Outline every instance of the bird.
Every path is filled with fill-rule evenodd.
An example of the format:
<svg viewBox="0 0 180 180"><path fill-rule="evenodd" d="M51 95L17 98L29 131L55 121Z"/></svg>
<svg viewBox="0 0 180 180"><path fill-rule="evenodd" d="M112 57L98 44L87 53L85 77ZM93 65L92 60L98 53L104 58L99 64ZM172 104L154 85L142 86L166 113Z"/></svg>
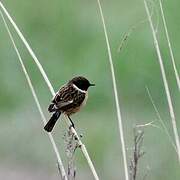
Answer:
<svg viewBox="0 0 180 180"><path fill-rule="evenodd" d="M71 123L71 126L74 127L74 124L71 118L69 117L73 114L81 110L81 108L85 105L88 98L88 88L96 85L90 83L89 80L82 76L78 76L74 77L70 80L64 85L63 85L55 95L52 100L48 108L49 113L53 113L51 117L47 123L44 127L44 130L48 132L51 132L53 129L55 125L61 114L66 114L69 119Z"/></svg>

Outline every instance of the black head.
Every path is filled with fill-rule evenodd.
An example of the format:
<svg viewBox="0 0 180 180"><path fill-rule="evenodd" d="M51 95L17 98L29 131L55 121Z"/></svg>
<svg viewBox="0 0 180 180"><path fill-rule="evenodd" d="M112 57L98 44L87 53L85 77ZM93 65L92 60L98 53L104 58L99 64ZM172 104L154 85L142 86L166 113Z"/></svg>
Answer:
<svg viewBox="0 0 180 180"><path fill-rule="evenodd" d="M91 86L95 86L95 84L91 84L85 77L79 76L78 77L74 77L73 79L68 82L71 83L72 83L76 85L79 89L87 91L86 90Z"/></svg>

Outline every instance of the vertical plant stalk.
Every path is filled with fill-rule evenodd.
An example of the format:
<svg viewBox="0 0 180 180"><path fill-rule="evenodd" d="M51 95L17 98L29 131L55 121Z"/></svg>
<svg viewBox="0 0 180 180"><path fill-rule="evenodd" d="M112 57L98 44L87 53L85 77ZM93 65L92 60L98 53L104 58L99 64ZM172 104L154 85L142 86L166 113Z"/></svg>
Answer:
<svg viewBox="0 0 180 180"><path fill-rule="evenodd" d="M162 59L160 50L158 42L156 35L156 33L153 24L150 14L148 6L146 0L144 0L145 9L147 14L151 29L154 41L154 44L157 54L160 66L162 77L165 90L168 104L170 116L171 116L171 120L173 129L174 135L177 151L178 159L180 164L180 145L178 133L176 122L175 115L172 102L171 97L167 80L164 68L163 61Z"/></svg>
<svg viewBox="0 0 180 180"><path fill-rule="evenodd" d="M23 71L28 83L29 87L31 91L36 104L41 117L45 126L46 122L47 123L46 119L41 107L38 99L34 88L30 78L27 71L20 54L17 48L11 33L9 28L7 24L3 14L1 10L0 9L0 13L4 23L9 36L13 45L15 51L17 55ZM61 175L62 180L67 180L67 178L65 170L63 166L62 161L59 154L57 147L57 146L51 133L48 133L49 138L52 145L54 151L56 155L57 160L59 169L60 169Z"/></svg>
<svg viewBox="0 0 180 180"><path fill-rule="evenodd" d="M171 44L168 31L166 22L163 9L162 2L163 1L159 0L161 14L162 18L165 31L166 37L168 44L170 54L172 63L173 65L173 67L176 79L177 85L180 92L180 80L176 66L175 59L174 60L174 55L173 53Z"/></svg>
<svg viewBox="0 0 180 180"><path fill-rule="evenodd" d="M117 115L119 128L119 133L121 142L123 157L124 167L125 175L125 179L128 180L129 180L128 169L127 161L126 156L126 150L124 137L123 128L121 113L120 108L119 102L117 89L116 80L114 69L113 61L112 58L110 45L109 40L107 33L106 26L102 9L101 5L100 0L97 0L100 13L103 26L104 32L107 48L109 59L110 66L111 70L111 74L113 83L113 87L115 100L116 106Z"/></svg>
<svg viewBox="0 0 180 180"><path fill-rule="evenodd" d="M163 127L164 131L166 134L171 144L176 152L177 154L177 150L176 145L175 145L173 140L165 124L162 119L157 107L156 106L151 94L147 86L146 88L148 95L149 98L153 107L158 118L160 122Z"/></svg>
<svg viewBox="0 0 180 180"><path fill-rule="evenodd" d="M86 159L91 170L95 179L95 180L99 180L99 178L97 174L91 159L89 155L85 146L80 139L80 138L74 128L72 127L70 122L69 121L68 117L65 115L65 117L67 121L66 121L68 126L71 127L71 130L75 137L78 142L78 146L81 150L82 151L85 158Z"/></svg>
<svg viewBox="0 0 180 180"><path fill-rule="evenodd" d="M130 180L136 180L137 178L138 171L138 167L140 159L145 153L142 149L143 142L144 138L144 131L139 130L138 128L134 128L134 141L133 150L133 154L130 160L130 166L129 164L130 174Z"/></svg>
<svg viewBox="0 0 180 180"><path fill-rule="evenodd" d="M15 30L24 44L27 49L35 62L39 69L44 79L47 84L47 85L53 96L55 95L54 89L53 88L43 68L36 56L32 49L28 43L19 29L16 24L13 20L4 6L0 0L0 6L7 17Z"/></svg>
<svg viewBox="0 0 180 180"><path fill-rule="evenodd" d="M43 68L33 51L26 40L16 24L13 20L4 6L0 0L0 6L7 17L17 33L24 44L32 57L36 64L39 69L39 70L43 77L53 97L55 94L55 92L45 72ZM78 137L79 145L80 143L80 148L84 156L85 157L94 177L95 180L99 180L99 178L97 174L93 164L91 160L89 155L85 146L80 140L76 131L72 126L71 128L72 132ZM68 125L71 125L71 123L69 120L67 121Z"/></svg>
<svg viewBox="0 0 180 180"><path fill-rule="evenodd" d="M77 144L76 138L72 132L70 128L64 135L65 149L66 155L68 159L68 168L67 172L68 180L75 180L76 176L76 172L75 159L75 152L78 147L78 142Z"/></svg>

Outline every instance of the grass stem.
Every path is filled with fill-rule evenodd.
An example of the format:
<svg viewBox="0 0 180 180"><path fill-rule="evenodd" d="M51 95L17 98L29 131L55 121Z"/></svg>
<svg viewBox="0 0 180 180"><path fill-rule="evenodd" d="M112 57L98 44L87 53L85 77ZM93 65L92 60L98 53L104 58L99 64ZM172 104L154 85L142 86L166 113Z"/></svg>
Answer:
<svg viewBox="0 0 180 180"><path fill-rule="evenodd" d="M0 0L0 6L3 11L7 17L17 33L27 49L32 57L44 79L53 97L55 94L55 92L45 72L42 66L36 56L32 49L26 40L16 24L13 20L8 12ZM99 180L98 176L91 160L88 153L86 148L84 144L81 142L79 138L78 137L79 144L81 144L80 148L84 156L85 157L94 177L95 180ZM73 128L71 128L74 134L77 135L77 133L75 129ZM70 125L71 124L68 120L68 124ZM61 165L60 167L62 168Z"/></svg>
<svg viewBox="0 0 180 180"><path fill-rule="evenodd" d="M149 98L152 104L156 114L158 118L158 119L163 127L164 131L169 139L170 142L176 152L177 152L177 150L176 145L175 145L171 136L164 122L163 123L163 119L162 119L157 107L156 106L151 94L148 87L146 87L146 88L148 95Z"/></svg>
<svg viewBox="0 0 180 180"><path fill-rule="evenodd" d="M109 40L107 33L106 26L102 9L101 5L100 0L97 0L100 13L103 26L104 33L107 47L108 54L109 60L111 71L111 73L113 85L114 94L116 106L117 115L119 128L119 132L121 144L122 148L123 158L124 165L125 177L126 180L129 180L128 169L127 161L126 156L126 150L124 136L122 120L121 114L119 101L118 96L116 80L115 74L114 67L113 63L111 50Z"/></svg>
<svg viewBox="0 0 180 180"><path fill-rule="evenodd" d="M37 96L34 88L30 78L27 71L20 54L17 48L14 40L11 33L7 23L1 10L0 9L0 13L6 28L9 36L13 45L14 48L17 55L23 71L28 83L29 87L31 91L36 104L39 112L43 121L44 126L47 122L45 116L43 112ZM59 169L61 170L61 176L62 180L67 180L67 178L65 170L63 166L61 158L59 154L57 146L51 133L48 133L49 138L52 145L54 151L56 155L57 160Z"/></svg>
<svg viewBox="0 0 180 180"><path fill-rule="evenodd" d="M154 44L158 58L160 66L160 68L162 76L164 86L167 99L169 111L171 119L174 135L177 151L178 159L180 164L180 143L178 133L176 121L175 115L172 102L169 88L167 80L165 71L161 54L158 41L157 39L155 30L153 24L150 14L150 13L146 0L144 0L145 9L147 14L148 18L152 33L154 41Z"/></svg>
<svg viewBox="0 0 180 180"><path fill-rule="evenodd" d="M177 85L180 92L180 80L176 66L175 59L174 60L174 55L173 53L171 44L168 31L166 21L164 14L162 3L162 2L163 1L159 0L161 15L163 22L164 27L167 41L169 49L170 54L173 67L176 79Z"/></svg>

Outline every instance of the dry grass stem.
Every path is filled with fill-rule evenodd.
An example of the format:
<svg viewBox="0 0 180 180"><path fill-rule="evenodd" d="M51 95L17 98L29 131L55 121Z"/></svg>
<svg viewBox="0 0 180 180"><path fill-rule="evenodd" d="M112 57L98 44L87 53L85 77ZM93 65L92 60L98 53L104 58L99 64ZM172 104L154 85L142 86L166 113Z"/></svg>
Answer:
<svg viewBox="0 0 180 180"><path fill-rule="evenodd" d="M42 66L39 61L35 55L33 51L26 40L16 24L13 20L4 6L0 0L0 6L5 14L16 31L22 41L28 50L30 54L35 62L47 85L53 97L55 94L55 92L45 72ZM89 166L94 176L95 180L99 180L99 179L93 164L90 158L86 148L84 144L83 144L79 138L78 139L80 145L80 149L81 149L83 154L86 159ZM71 128L72 132L73 133L78 137L76 130L73 128ZM68 125L71 125L70 121L68 119Z"/></svg>
<svg viewBox="0 0 180 180"><path fill-rule="evenodd" d="M151 122L145 124L141 124L135 126L138 128L140 128L149 126L153 126L154 121L151 121Z"/></svg>
<svg viewBox="0 0 180 180"><path fill-rule="evenodd" d="M134 31L135 29L139 27L139 26L147 21L147 19L143 20L134 25L124 34L122 39L118 47L117 52L119 53L122 49L125 44L126 41L127 43L127 41L130 36Z"/></svg>
<svg viewBox="0 0 180 180"><path fill-rule="evenodd" d="M122 39L118 47L117 51L118 53L120 52L130 36L139 26L147 22L148 22L148 18L145 18L145 19L138 22L134 25L130 27L130 29L124 34ZM151 17L152 17L154 13L154 9L155 5L153 1L152 4ZM157 26L156 24L156 29L158 29L159 19L158 17ZM157 12L156 13L157 15Z"/></svg>
<svg viewBox="0 0 180 180"><path fill-rule="evenodd" d="M172 63L173 65L173 67L176 79L177 85L180 92L180 80L179 75L177 70L175 61L174 56L172 49L171 43L170 40L168 31L166 22L163 9L162 2L163 1L159 0L161 15L162 18L165 31L166 37L168 44L170 54Z"/></svg>
<svg viewBox="0 0 180 180"><path fill-rule="evenodd" d="M109 59L110 66L111 70L111 74L113 83L113 87L115 99L117 115L118 118L119 132L121 142L123 157L124 167L125 175L125 179L128 180L129 180L128 169L127 161L126 156L126 150L124 136L122 120L120 108L118 96L116 81L114 69L114 65L113 64L110 45L109 40L107 33L106 26L102 9L101 5L100 0L97 0L100 13L103 26L104 33L106 42L107 48Z"/></svg>
<svg viewBox="0 0 180 180"><path fill-rule="evenodd" d="M177 153L177 150L176 145L175 145L171 136L165 124L162 119L157 107L156 106L151 94L147 86L146 89L150 100L152 104L158 118L158 119L163 127L164 131L168 138L171 144Z"/></svg>
<svg viewBox="0 0 180 180"><path fill-rule="evenodd" d="M71 123L66 115L65 116L65 117L67 121L66 121L68 126L69 126L71 131L73 134L73 135L77 141L78 145L78 146L81 150L82 151L84 156L86 159L91 170L93 174L95 179L98 180L99 180L99 178L97 174L91 159L84 144L82 142L80 138L75 130L71 125Z"/></svg>
<svg viewBox="0 0 180 180"><path fill-rule="evenodd" d="M32 49L26 40L16 24L13 20L8 12L0 0L0 6L7 17L15 30L24 44L27 49L32 57L34 61L38 67L40 71L41 72L44 79L47 84L49 89L53 95L54 97L55 93L49 80L42 66L36 56Z"/></svg>
<svg viewBox="0 0 180 180"><path fill-rule="evenodd" d="M28 83L30 89L34 98L36 104L39 111L44 124L44 126L47 122L44 114L41 107L35 91L32 83L27 71L23 62L20 54L17 48L11 33L5 19L1 10L0 9L0 13L4 22L6 28L13 45L14 48L17 55L22 68ZM57 146L51 133L48 133L49 138L51 142L53 148L56 155L56 156L58 163L58 167L59 167L62 180L67 180L67 178L65 170L63 166L62 161L59 154L57 147Z"/></svg>
<svg viewBox="0 0 180 180"><path fill-rule="evenodd" d="M161 54L158 42L156 35L156 33L153 24L150 14L150 13L146 0L144 0L145 9L147 14L151 29L153 36L154 41L154 45L156 50L159 62L164 86L166 94L169 110L169 111L171 118L172 125L174 134L174 136L176 144L177 152L179 162L180 164L180 144L178 132L177 127L175 115L172 102L170 93L168 84L164 67L163 62L161 55Z"/></svg>
<svg viewBox="0 0 180 180"><path fill-rule="evenodd" d="M66 152L68 159L68 170L67 172L68 176L68 180L75 180L76 175L76 171L75 160L74 161L75 157L75 152L76 150L79 146L78 142L75 136L70 129L65 133L64 137L64 139L66 146Z"/></svg>
<svg viewBox="0 0 180 180"><path fill-rule="evenodd" d="M144 131L139 130L136 128L134 128L134 142L133 151L133 155L130 161L130 167L129 165L130 173L130 180L136 180L138 168L138 164L140 159L145 153L146 152L142 151L142 147L144 136Z"/></svg>

